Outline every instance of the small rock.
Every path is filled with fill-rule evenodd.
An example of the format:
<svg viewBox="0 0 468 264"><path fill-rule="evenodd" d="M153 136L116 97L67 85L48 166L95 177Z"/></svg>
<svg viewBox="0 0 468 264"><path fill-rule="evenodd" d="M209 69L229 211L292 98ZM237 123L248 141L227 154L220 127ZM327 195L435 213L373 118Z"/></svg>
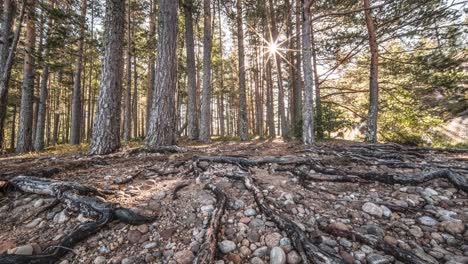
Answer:
<svg viewBox="0 0 468 264"><path fill-rule="evenodd" d="M333 230L344 231L349 231L350 229L346 224L340 223L333 223L328 226L328 227Z"/></svg>
<svg viewBox="0 0 468 264"><path fill-rule="evenodd" d="M236 248L236 244L232 241L229 240L225 240L219 243L218 244L219 250L223 253L225 254L234 251Z"/></svg>
<svg viewBox="0 0 468 264"><path fill-rule="evenodd" d="M144 224L140 225L137 227L137 230L141 232L143 234L147 233L149 229L148 225Z"/></svg>
<svg viewBox="0 0 468 264"><path fill-rule="evenodd" d="M362 210L367 213L374 216L381 217L383 213L383 212L382 208L373 203L369 202L367 202L362 206Z"/></svg>
<svg viewBox="0 0 468 264"><path fill-rule="evenodd" d="M250 262L252 264L264 264L264 262L261 258L257 257L255 257L251 259Z"/></svg>
<svg viewBox="0 0 468 264"><path fill-rule="evenodd" d="M270 255L270 264L285 264L286 262L286 255L282 248L278 247L275 247L271 250Z"/></svg>
<svg viewBox="0 0 468 264"><path fill-rule="evenodd" d="M263 247L258 248L253 252L253 256L260 257L266 256L268 252L268 248L265 246Z"/></svg>
<svg viewBox="0 0 468 264"><path fill-rule="evenodd" d="M395 238L391 236L385 236L384 239L385 242L393 246L396 246L398 244L398 240Z"/></svg>
<svg viewBox="0 0 468 264"><path fill-rule="evenodd" d="M431 197L434 196L439 195L438 192L430 188L426 188L420 193L423 195Z"/></svg>
<svg viewBox="0 0 468 264"><path fill-rule="evenodd" d="M383 205L380 206L380 207L382 210L383 216L388 218L389 217L391 216L392 212L389 208Z"/></svg>
<svg viewBox="0 0 468 264"><path fill-rule="evenodd" d="M302 259L298 253L294 250L293 250L289 252L287 256L287 263L290 264L297 264L302 262Z"/></svg>
<svg viewBox="0 0 468 264"><path fill-rule="evenodd" d="M460 221L456 221L455 220L451 221L444 221L440 223L440 226L447 232L453 235L461 234L464 232L465 228L464 224Z"/></svg>
<svg viewBox="0 0 468 264"><path fill-rule="evenodd" d="M412 226L409 230L409 231L414 237L419 238L423 237L424 234L422 230L419 226Z"/></svg>
<svg viewBox="0 0 468 264"><path fill-rule="evenodd" d="M135 263L134 259L130 257L131 258L125 258L121 260L121 264L131 264Z"/></svg>
<svg viewBox="0 0 468 264"><path fill-rule="evenodd" d="M131 242L134 243L138 243L141 238L142 234L137 230L130 230L127 235L127 239Z"/></svg>
<svg viewBox="0 0 468 264"><path fill-rule="evenodd" d="M194 256L192 252L193 251L187 250L182 250L184 251L180 251L174 254L174 257L178 264L191 264L195 257Z"/></svg>
<svg viewBox="0 0 468 264"><path fill-rule="evenodd" d="M66 213L65 210L62 210L61 212L55 215L53 221L58 224L60 224L64 223L69 220L69 218Z"/></svg>
<svg viewBox="0 0 468 264"><path fill-rule="evenodd" d="M245 206L245 204L243 200L235 200L231 207L236 210L239 210L244 208Z"/></svg>
<svg viewBox="0 0 468 264"><path fill-rule="evenodd" d="M37 226L42 220L42 218L37 218L35 219L26 225L24 226L27 228L33 228Z"/></svg>
<svg viewBox="0 0 468 264"><path fill-rule="evenodd" d="M265 222L263 220L256 218L252 220L251 220L249 224L249 227L254 228L260 228L265 226Z"/></svg>
<svg viewBox="0 0 468 264"><path fill-rule="evenodd" d="M146 244L142 247L146 249L151 249L156 247L158 244L157 242L151 242Z"/></svg>
<svg viewBox="0 0 468 264"><path fill-rule="evenodd" d="M33 203L33 207L37 208L42 206L44 204L44 200L43 199L39 199L37 200Z"/></svg>
<svg viewBox="0 0 468 264"><path fill-rule="evenodd" d="M103 256L98 256L94 259L93 263L96 264L105 264L106 262L106 258Z"/></svg>
<svg viewBox="0 0 468 264"><path fill-rule="evenodd" d="M351 248L352 246L352 242L351 242L348 240L344 238L340 238L339 243L346 248Z"/></svg>
<svg viewBox="0 0 468 264"><path fill-rule="evenodd" d="M433 226L439 224L437 223L439 222L431 217L427 216L423 216L419 218L418 217L418 222L424 225L429 226Z"/></svg>
<svg viewBox="0 0 468 264"><path fill-rule="evenodd" d="M278 246L282 237L282 235L278 233L272 233L265 236L265 244L270 248L272 248Z"/></svg>
<svg viewBox="0 0 468 264"><path fill-rule="evenodd" d="M380 255L376 254L372 254L367 257L367 263L370 264L386 264L391 262L386 258Z"/></svg>
<svg viewBox="0 0 468 264"><path fill-rule="evenodd" d="M257 213L255 209L251 208L246 210L245 209L244 214L246 216L255 216Z"/></svg>
<svg viewBox="0 0 468 264"><path fill-rule="evenodd" d="M211 205L207 205L203 206L200 208L202 212L208 213L212 213L210 212L214 211L214 206L210 204Z"/></svg>
<svg viewBox="0 0 468 264"><path fill-rule="evenodd" d="M30 244L22 246L21 246L8 250L8 254L26 255L32 255L34 250L33 246Z"/></svg>

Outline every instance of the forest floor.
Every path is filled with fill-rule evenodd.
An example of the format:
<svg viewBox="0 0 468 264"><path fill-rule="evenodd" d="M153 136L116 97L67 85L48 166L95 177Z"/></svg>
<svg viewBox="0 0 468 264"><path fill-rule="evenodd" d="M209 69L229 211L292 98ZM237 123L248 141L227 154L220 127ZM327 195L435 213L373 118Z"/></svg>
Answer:
<svg viewBox="0 0 468 264"><path fill-rule="evenodd" d="M396 263L468 263L468 150L415 148L391 144L368 145L349 142L327 142L308 147L296 143L276 140L258 140L244 143L234 142L218 142L208 145L192 145L173 153L135 149L126 149L111 155L90 157L79 153L69 153L26 157L11 156L0 158L0 206L0 263L32 263L33 257L49 254L66 237L76 228L96 221L96 215L70 205L66 190L61 189L55 198L52 192L40 192L41 188L26 187L26 181L20 175L51 179L52 183L69 182L91 185L99 189L101 200L151 218L147 223L128 224L124 221L115 220L93 229L89 236L70 248L62 246L66 252L52 260L62 263L210 263L213 258L216 263L302 263L303 259L316 263ZM29 257L11 260L17 254Z"/></svg>

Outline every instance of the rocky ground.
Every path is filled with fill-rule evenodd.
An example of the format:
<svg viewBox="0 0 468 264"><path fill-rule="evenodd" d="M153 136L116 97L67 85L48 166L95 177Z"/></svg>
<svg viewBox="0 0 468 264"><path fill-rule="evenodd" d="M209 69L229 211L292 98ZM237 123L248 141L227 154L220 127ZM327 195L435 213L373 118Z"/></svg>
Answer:
<svg viewBox="0 0 468 264"><path fill-rule="evenodd" d="M124 150L111 156L89 157L78 154L51 155L31 158L17 157L0 158L0 180L7 181L18 175L36 176L88 184L109 192L105 197L106 201L130 208L144 215L154 217L154 222L138 225L130 225L117 221L112 222L94 235L73 247L58 263L192 263L205 243L212 213L219 209L216 196L204 186L213 182L228 198L217 235L215 263L262 263L285 264L302 263L301 253L290 234L264 213L251 192L242 182L225 176L240 170L248 170L264 197L267 206L305 232L310 240L322 250L338 256L346 263L412 263L372 243L365 243L359 235L412 253L425 263L468 263L468 198L466 190L446 179L436 179L416 184L384 183L354 176L370 172L395 175L404 178L448 168L466 181L468 174L468 151L413 149L389 145L373 148L347 143L322 143L311 149L297 144L269 140L245 143L221 142L203 146L191 146L187 153L155 153ZM55 245L78 225L92 220L91 216L79 211L72 211L63 203L54 203L55 198L43 195L26 193L5 188L4 193L0 192L0 253L31 255L38 254ZM216 155L242 157L257 160L267 157L306 158L320 163L319 167L277 162L257 164L247 168L242 164L197 160L194 155L212 156ZM351 178L335 179L343 174ZM340 170L327 173L327 168Z"/></svg>

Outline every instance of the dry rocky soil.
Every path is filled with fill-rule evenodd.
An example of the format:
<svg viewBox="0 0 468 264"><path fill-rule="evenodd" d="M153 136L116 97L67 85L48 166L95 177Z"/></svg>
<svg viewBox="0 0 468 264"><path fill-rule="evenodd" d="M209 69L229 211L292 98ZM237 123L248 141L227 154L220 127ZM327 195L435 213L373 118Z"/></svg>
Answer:
<svg viewBox="0 0 468 264"><path fill-rule="evenodd" d="M44 155L36 157L8 156L0 159L0 263L151 263L253 263L291 264L298 263L367 263L372 264L395 263L468 263L468 198L467 194L468 151L457 150L404 147L394 144L369 145L346 142L320 143L312 147L306 147L294 142L285 142L274 140L259 140L245 143L233 142L218 142L208 145L189 146L173 151L152 151L137 149L126 149L111 155L90 157L83 154ZM21 176L30 176L50 180L54 183L72 182L94 186L99 190L99 194L88 194L114 206L127 208L152 220L132 224L113 219L70 247L61 246L60 242L80 226L96 221L96 214L70 205L63 190L57 195L21 187L23 182ZM65 254L35 262L35 257L47 255L58 247L64 247ZM9 258L19 255L28 257L22 258ZM240 179L243 174L250 182ZM319 254L329 256L320 259ZM201 259L202 253L209 257ZM223 204L223 194L227 198Z"/></svg>

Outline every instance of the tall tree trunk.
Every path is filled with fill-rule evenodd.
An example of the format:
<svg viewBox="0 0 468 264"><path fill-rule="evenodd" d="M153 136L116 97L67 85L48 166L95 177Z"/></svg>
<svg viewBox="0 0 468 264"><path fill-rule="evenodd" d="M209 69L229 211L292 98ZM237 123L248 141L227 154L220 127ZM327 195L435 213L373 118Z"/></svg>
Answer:
<svg viewBox="0 0 468 264"><path fill-rule="evenodd" d="M302 59L300 52L296 52L295 66L296 70L295 79L295 85L293 88L293 97L292 101L294 102L294 106L292 110L293 112L293 123L294 135L298 137L302 134L302 85L303 87L301 72L302 67L301 64ZM302 50L301 43L301 19L302 15L301 12L302 8L301 7L301 0L296 0L296 50Z"/></svg>
<svg viewBox="0 0 468 264"><path fill-rule="evenodd" d="M365 9L365 17L368 33L369 45L371 54L370 73L370 92L369 107L367 125L367 130L366 141L372 143L377 143L377 132L378 110L378 95L379 91L378 84L378 48L377 41L376 32L373 20L371 13L370 4L369 0L363 0L363 4Z"/></svg>
<svg viewBox="0 0 468 264"><path fill-rule="evenodd" d="M127 27L127 54L126 58L127 62L126 67L126 90L124 110L124 123L123 140L126 142L130 140L131 134L131 92L132 84L131 86L132 70L131 64L132 56L132 49L131 28L130 23L131 25L131 19L130 0L127 0L128 4Z"/></svg>
<svg viewBox="0 0 468 264"><path fill-rule="evenodd" d="M285 101L284 95L284 91L282 73L282 67L281 58L278 54L274 53L275 54L271 54L275 60L277 71L278 98L278 117L282 137L286 138L289 137L289 132L288 130L289 126L286 119L284 100ZM278 34L277 30L275 17L276 17L272 0L269 0L269 14L271 21L271 27L272 35L270 39L271 43L278 44Z"/></svg>
<svg viewBox="0 0 468 264"><path fill-rule="evenodd" d="M187 123L188 139L193 140L198 139L199 133L198 126L197 95L196 72L195 54L194 47L193 19L193 0L186 0L184 4L185 25L186 31L186 45L187 67L188 88L187 119Z"/></svg>
<svg viewBox="0 0 468 264"><path fill-rule="evenodd" d="M92 124L93 124L92 120L94 103L93 104L94 99L93 94L94 88L92 84L94 67L93 50L92 45L90 45L90 63L88 91L87 122L87 126L88 130L86 136L87 142L89 143L90 141L92 129ZM94 1L96 0L91 0L91 16L90 35L91 43L93 42L94 38Z"/></svg>
<svg viewBox="0 0 468 264"><path fill-rule="evenodd" d="M260 88L259 71L260 71L259 66L259 60L258 47L254 47L254 61L255 65L254 74L255 96L256 100L255 101L256 117L257 123L256 121L256 126L257 134L261 137L259 138L263 138L263 111ZM258 38L256 38L256 43L258 42Z"/></svg>
<svg viewBox="0 0 468 264"><path fill-rule="evenodd" d="M134 52L133 61L133 66L134 72L133 74L134 80L132 104L132 109L133 129L133 137L136 138L138 137L138 80L137 69L136 52Z"/></svg>
<svg viewBox="0 0 468 264"><path fill-rule="evenodd" d="M203 80L202 93L201 104L200 127L200 133L199 137L200 141L206 143L210 142L211 133L210 132L212 124L211 123L211 57L212 43L211 20L211 11L210 0L203 0L204 16L204 25L203 56Z"/></svg>
<svg viewBox="0 0 468 264"><path fill-rule="evenodd" d="M34 70L35 58L34 54L36 37L36 31L34 18L35 14L35 0L28 0L27 29L26 36L24 66L24 77L22 87L18 135L16 151L18 153L22 153L31 151L33 147L32 142L32 129L33 107L34 85Z"/></svg>
<svg viewBox="0 0 468 264"><path fill-rule="evenodd" d="M42 151L44 148L44 133L45 129L46 107L48 95L48 87L47 89L48 84L49 66L47 63L44 63L41 83L40 90L40 94L38 112L38 116L35 136L34 147L34 151ZM45 54L48 55L48 53L46 50Z"/></svg>
<svg viewBox="0 0 468 264"><path fill-rule="evenodd" d="M52 145L54 145L55 146L58 142L59 131L60 113L59 105L60 99L61 90L60 87L62 83L62 78L63 74L60 70L57 77L57 82L59 87L56 88L54 93L55 97L54 104L54 117L52 141Z"/></svg>
<svg viewBox="0 0 468 264"><path fill-rule="evenodd" d="M74 78L73 93L72 97L71 126L71 137L70 144L80 144L81 140L82 115L81 86L81 75L82 69L85 32L86 16L87 4L87 0L82 0L81 12L80 29L80 34L78 42L78 51L76 61L76 65Z"/></svg>
<svg viewBox="0 0 468 264"><path fill-rule="evenodd" d="M146 116L146 124L147 122L146 131L148 128L149 122L152 105L152 101L154 92L155 78L155 61L156 39L156 5L155 0L150 0L150 11L149 32L148 36L149 40L149 60L148 62L149 66L147 95Z"/></svg>
<svg viewBox="0 0 468 264"><path fill-rule="evenodd" d="M107 154L112 152L120 147L120 127L122 84L121 80L123 61L123 48L125 16L125 0L108 0L106 8L106 41L102 74L100 85L100 90L94 123L90 151L91 154Z"/></svg>
<svg viewBox="0 0 468 264"><path fill-rule="evenodd" d="M4 126L6 117L8 97L9 82L11 75L11 71L16 53L17 46L20 36L25 8L25 4L24 0L22 6L15 33L12 40L10 37L12 33L13 23L16 7L16 0L5 0L3 8L3 20L1 30L1 34L3 37L3 41L0 45L0 150L4 148Z"/></svg>
<svg viewBox="0 0 468 264"><path fill-rule="evenodd" d="M266 70L267 92L267 120L268 134L271 138L276 136L274 120L274 115L273 94L272 73L272 68L270 59L268 60L266 64Z"/></svg>
<svg viewBox="0 0 468 264"><path fill-rule="evenodd" d="M247 113L246 92L245 67L244 37L243 26L242 0L238 0L236 5L237 9L237 27L238 41L239 79L239 130L240 140L244 141L248 140L248 117Z"/></svg>
<svg viewBox="0 0 468 264"><path fill-rule="evenodd" d="M160 5L160 12L159 17L160 25L158 41L158 50L156 66L155 89L152 106L148 132L146 139L146 146L150 148L158 146L171 145L176 144L175 121L176 110L175 107L175 101L177 66L177 19L178 1L168 0L161 0Z"/></svg>
<svg viewBox="0 0 468 264"><path fill-rule="evenodd" d="M317 59L315 43L313 22L312 24L311 22L311 50L312 54L313 72L314 77L315 95L315 128L317 135L318 138L321 139L324 137L323 131L322 116L321 97L320 92L320 84L317 67Z"/></svg>
<svg viewBox="0 0 468 264"><path fill-rule="evenodd" d="M311 21L310 7L312 3L312 0L303 0L303 15L302 34L303 56L304 89L304 100L302 112L303 122L303 128L302 133L303 143L307 145L314 143L314 130L313 95L313 77L312 64L311 29L310 25Z"/></svg>
<svg viewBox="0 0 468 264"><path fill-rule="evenodd" d="M13 107L12 119L11 130L10 151L15 149L15 142L16 134L15 136L16 130L16 122L17 108L16 103Z"/></svg>

